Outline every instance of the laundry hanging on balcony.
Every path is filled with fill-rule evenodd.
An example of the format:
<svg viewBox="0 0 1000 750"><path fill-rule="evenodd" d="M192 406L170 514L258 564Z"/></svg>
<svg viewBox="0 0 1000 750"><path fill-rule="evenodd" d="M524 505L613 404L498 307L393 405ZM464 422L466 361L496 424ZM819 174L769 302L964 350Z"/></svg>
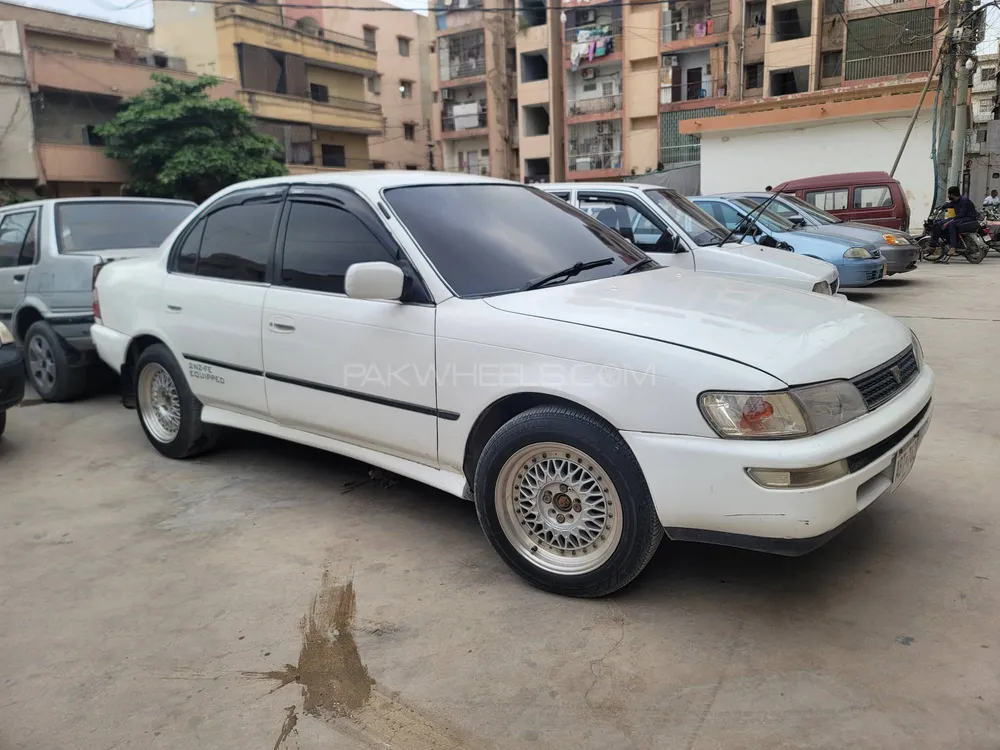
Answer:
<svg viewBox="0 0 1000 750"><path fill-rule="evenodd" d="M576 34L576 40L571 43L570 54L571 70L576 71L580 62L585 58L590 62L597 58L612 54L614 50L614 42L610 26L605 25L592 28L578 30Z"/></svg>
<svg viewBox="0 0 1000 750"><path fill-rule="evenodd" d="M456 104L452 109L454 120L455 130L465 130L477 128L479 125L478 106L477 102L462 104Z"/></svg>

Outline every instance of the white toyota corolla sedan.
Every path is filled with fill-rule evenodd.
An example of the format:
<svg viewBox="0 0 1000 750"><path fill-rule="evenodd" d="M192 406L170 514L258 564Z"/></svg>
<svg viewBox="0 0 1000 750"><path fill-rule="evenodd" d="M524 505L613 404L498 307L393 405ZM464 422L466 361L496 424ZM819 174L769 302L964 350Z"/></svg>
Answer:
<svg viewBox="0 0 1000 750"><path fill-rule="evenodd" d="M571 596L600 596L625 586L646 566L662 538L711 542L796 555L824 543L862 509L904 482L930 419L933 375L911 330L893 318L843 299L662 268L621 236L558 199L524 185L462 175L375 171L281 178L233 185L208 200L168 238L157 255L105 265L96 279L93 337L101 358L122 375L123 393L152 445L168 458L186 458L211 448L221 427L255 431L343 454L475 502L482 527L500 557L535 586Z"/></svg>

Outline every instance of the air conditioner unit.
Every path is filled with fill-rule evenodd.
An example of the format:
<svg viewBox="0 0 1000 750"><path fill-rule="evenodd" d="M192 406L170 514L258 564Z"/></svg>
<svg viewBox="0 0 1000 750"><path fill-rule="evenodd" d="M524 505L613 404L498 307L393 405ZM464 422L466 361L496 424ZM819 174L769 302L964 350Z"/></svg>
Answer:
<svg viewBox="0 0 1000 750"><path fill-rule="evenodd" d="M677 67L679 64L679 58L676 56L668 56L667 60L668 59L670 67Z"/></svg>
<svg viewBox="0 0 1000 750"><path fill-rule="evenodd" d="M454 92L450 89L442 89L441 92L441 99L444 101L448 101L452 100L454 96Z"/></svg>
<svg viewBox="0 0 1000 750"><path fill-rule="evenodd" d="M597 68L585 68L581 70L581 76L583 80L591 80L596 78L597 72Z"/></svg>
<svg viewBox="0 0 1000 750"><path fill-rule="evenodd" d="M581 24L587 24L596 22L596 10L587 10L581 14L582 18Z"/></svg>

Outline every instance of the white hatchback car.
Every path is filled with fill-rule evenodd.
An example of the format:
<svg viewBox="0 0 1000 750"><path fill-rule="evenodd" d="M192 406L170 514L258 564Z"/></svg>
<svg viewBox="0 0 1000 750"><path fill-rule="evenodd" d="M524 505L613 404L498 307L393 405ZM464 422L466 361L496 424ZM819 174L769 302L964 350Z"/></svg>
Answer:
<svg viewBox="0 0 1000 750"><path fill-rule="evenodd" d="M499 555L532 584L562 594L598 597L630 582L645 566L664 536L796 554L818 546L875 499L898 486L910 470L931 415L932 374L910 329L893 318L847 300L663 268L603 224L534 188L497 180L439 173L372 172L274 179L233 185L206 202L149 258L111 262L96 277L93 337L101 358L122 375L125 405L135 405L148 440L167 457L184 458L211 448L221 426L245 429L324 448L475 501L482 527Z"/></svg>
<svg viewBox="0 0 1000 750"><path fill-rule="evenodd" d="M539 189L569 202L616 231L665 266L826 294L837 294L839 287L839 270L832 264L777 248L740 242L740 233L730 231L709 214L675 190L653 185L612 183L567 183L538 185Z"/></svg>

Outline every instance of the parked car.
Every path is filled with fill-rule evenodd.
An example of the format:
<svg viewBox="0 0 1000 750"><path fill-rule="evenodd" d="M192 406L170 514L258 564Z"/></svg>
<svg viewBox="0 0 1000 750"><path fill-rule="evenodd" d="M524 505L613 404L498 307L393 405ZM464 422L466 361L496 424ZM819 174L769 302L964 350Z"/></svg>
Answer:
<svg viewBox="0 0 1000 750"><path fill-rule="evenodd" d="M693 198L694 203L711 214L726 227L742 235L747 222L752 224L746 240L757 244L769 243L797 253L829 262L837 266L840 276L841 289L867 286L885 277L886 264L878 249L869 243L854 239L831 236L811 227L799 227L768 208L763 211L756 211L757 203L736 193Z"/></svg>
<svg viewBox="0 0 1000 750"><path fill-rule="evenodd" d="M835 265L772 248L742 244L724 227L678 192L657 186L613 183L542 184L537 187L578 207L617 232L665 266L784 286L826 294L835 294L839 287L839 276Z"/></svg>
<svg viewBox="0 0 1000 750"><path fill-rule="evenodd" d="M887 276L915 270L920 253L916 240L906 232L877 227L867 223L842 220L789 193L783 193L774 198L769 207L775 213L797 225L816 228L829 235L858 240L875 246L887 265ZM755 193L739 193L741 197L747 198L758 204L772 197L771 193L759 192Z"/></svg>
<svg viewBox="0 0 1000 750"><path fill-rule="evenodd" d="M4 324L0 323L0 437L4 433L6 426L6 412L21 402L24 394L24 368L22 358L12 334Z"/></svg>
<svg viewBox="0 0 1000 750"><path fill-rule="evenodd" d="M45 401L65 401L80 397L86 386L88 366L97 360L89 334L92 318L92 285L95 267L105 262L150 253L197 206L192 202L144 199L90 198L42 200L0 208L0 321L7 324L24 351L30 383Z"/></svg>
<svg viewBox="0 0 1000 750"><path fill-rule="evenodd" d="M137 407L140 426L155 449L172 459L192 456L210 449L222 427L250 430L343 454L475 502L481 525L497 553L518 573L540 588L568 595L599 596L623 587L643 569L664 536L799 554L823 543L856 514L906 479L931 416L932 370L924 364L918 339L900 321L845 299L665 268L615 232L553 196L524 185L458 174L370 171L259 180L229 187L210 199L165 241L159 253L106 265L96 278L93 338L102 359L122 375L124 403Z"/></svg>
<svg viewBox="0 0 1000 750"><path fill-rule="evenodd" d="M910 209L900 182L884 172L855 172L820 176L787 181L774 187L776 191L784 193L788 192L844 221L856 221L908 232L910 225Z"/></svg>

